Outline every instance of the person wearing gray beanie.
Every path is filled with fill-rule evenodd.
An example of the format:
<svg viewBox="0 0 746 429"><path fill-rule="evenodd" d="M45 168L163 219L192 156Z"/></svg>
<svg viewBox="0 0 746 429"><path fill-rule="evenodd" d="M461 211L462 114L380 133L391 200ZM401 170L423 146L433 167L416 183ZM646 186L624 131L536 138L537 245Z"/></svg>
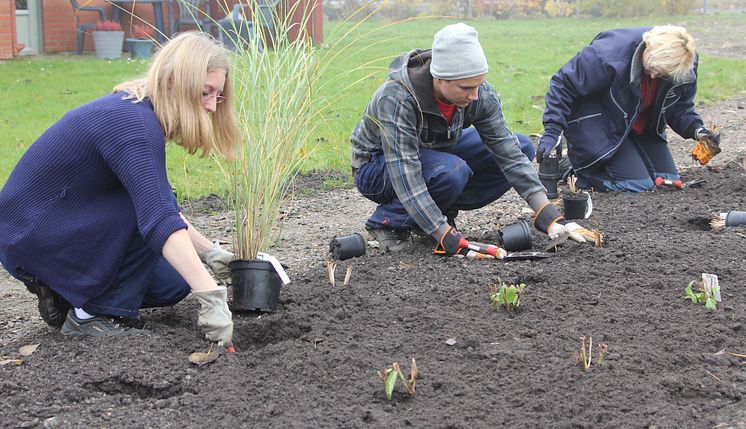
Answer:
<svg viewBox="0 0 746 429"><path fill-rule="evenodd" d="M433 77L445 80L453 80L464 79L487 74L488 70L488 63L482 48L478 40L478 35L476 29L463 23L458 23L444 28L436 33L432 47L432 57L430 70Z"/></svg>
<svg viewBox="0 0 746 429"><path fill-rule="evenodd" d="M536 170L531 162L535 152L529 137L513 133L507 126L498 96L486 80L489 67L475 28L462 23L447 26L436 33L431 50L416 49L399 55L389 66L388 78L376 91L351 136L352 151L351 162L355 183L362 195L379 204L364 226L383 252L407 249L412 242L410 232L432 237L435 241L434 253L444 255L467 254L466 241L456 228L455 218L459 211L480 208L496 200L512 187L527 201L536 214L534 226L552 238L567 234L577 241L586 241L577 231L583 228L574 223L566 223L555 206L549 202ZM500 248L491 255L501 259L507 253Z"/></svg>

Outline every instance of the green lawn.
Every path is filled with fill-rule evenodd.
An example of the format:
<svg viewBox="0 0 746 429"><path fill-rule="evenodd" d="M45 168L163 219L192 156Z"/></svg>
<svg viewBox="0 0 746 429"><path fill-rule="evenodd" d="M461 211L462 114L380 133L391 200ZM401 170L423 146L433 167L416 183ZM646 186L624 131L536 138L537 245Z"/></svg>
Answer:
<svg viewBox="0 0 746 429"><path fill-rule="evenodd" d="M644 18L629 19L483 20L469 22L479 30L480 39L490 64L489 81L501 96L508 122L515 131L525 133L540 133L544 95L551 75L601 30L618 27L678 23L689 26L696 37L697 26L746 25L746 14L725 16ZM43 131L70 109L107 93L116 83L142 73L148 64L130 60L109 61L86 57L60 55L0 62L0 82L5 90L0 101L2 142L0 146L0 184L4 184L17 159ZM352 74L350 80L361 79L360 83L339 102L329 120L320 127L317 138L308 145L313 151L306 169L348 169L349 146L348 138L371 94L386 77L386 67L393 56L416 47L428 48L436 31L453 20L417 20L395 24L377 21L364 24L359 31L372 33L335 62L334 73L368 64L365 68ZM174 144L169 149L169 176L181 197L194 198L211 193L224 194L223 178L212 160L189 156ZM746 60L732 60L701 54L698 101L710 104L746 90L746 75L737 71L746 69ZM344 29L340 24L326 23L326 42L332 45L336 34Z"/></svg>

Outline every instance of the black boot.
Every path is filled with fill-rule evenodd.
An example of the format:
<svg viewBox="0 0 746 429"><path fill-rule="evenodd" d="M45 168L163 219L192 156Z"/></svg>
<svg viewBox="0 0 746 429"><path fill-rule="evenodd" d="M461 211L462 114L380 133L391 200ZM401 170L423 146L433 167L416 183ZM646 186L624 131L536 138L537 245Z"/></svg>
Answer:
<svg viewBox="0 0 746 429"><path fill-rule="evenodd" d="M24 282L29 292L34 293L38 298L38 309L42 318L48 325L59 329L65 321L70 304L66 301L58 294L48 287L40 282L35 281L33 282Z"/></svg>

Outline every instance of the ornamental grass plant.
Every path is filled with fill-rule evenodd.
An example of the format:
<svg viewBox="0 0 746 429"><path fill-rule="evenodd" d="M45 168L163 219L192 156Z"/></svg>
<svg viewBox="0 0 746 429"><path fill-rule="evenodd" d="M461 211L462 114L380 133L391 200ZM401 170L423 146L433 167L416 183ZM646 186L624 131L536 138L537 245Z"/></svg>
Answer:
<svg viewBox="0 0 746 429"><path fill-rule="evenodd" d="M244 39L239 31L228 32L226 37L235 37L231 41L236 50L232 72L234 95L233 99L242 133L242 143L234 161L226 165L223 170L228 175L231 186L229 200L235 216L234 249L239 259L256 259L259 252L266 251L277 239L280 233L281 208L291 193L292 182L313 149L311 142L315 132L334 116L338 100L354 88L361 79L352 80L348 77L366 67L366 63L344 70L329 70L341 55L353 55L349 48L369 35L357 30L364 18L339 27L344 33L333 37L331 46L315 46L307 31L314 9L298 9L313 3L297 1L287 11L272 14L274 33L270 38L255 25L254 32ZM259 16L259 1L248 1L242 12L251 16Z"/></svg>

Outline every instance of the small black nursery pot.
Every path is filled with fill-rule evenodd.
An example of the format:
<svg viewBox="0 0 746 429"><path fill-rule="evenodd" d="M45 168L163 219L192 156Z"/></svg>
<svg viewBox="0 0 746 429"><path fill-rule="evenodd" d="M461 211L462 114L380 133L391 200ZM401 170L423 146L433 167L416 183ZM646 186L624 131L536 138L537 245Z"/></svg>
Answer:
<svg viewBox="0 0 746 429"><path fill-rule="evenodd" d="M531 232L526 221L522 220L516 223L506 226L498 230L498 240L500 244L506 251L510 252L527 250L531 248L532 244Z"/></svg>
<svg viewBox="0 0 746 429"><path fill-rule="evenodd" d="M366 243L363 237L358 233L353 233L352 235L333 238L330 244L330 251L333 259L338 260L344 260L364 255L366 251Z"/></svg>
<svg viewBox="0 0 746 429"><path fill-rule="evenodd" d="M562 199L563 203L563 211L565 219L569 220L576 219L587 219L592 214L592 201L589 194L586 192L578 193L565 195Z"/></svg>
<svg viewBox="0 0 746 429"><path fill-rule="evenodd" d="M271 262L263 260L235 260L230 263L232 274L232 287L233 293L232 308L236 310L244 310L253 311L257 310L268 311L274 311L278 304L282 281Z"/></svg>
<svg viewBox="0 0 746 429"><path fill-rule="evenodd" d="M541 182L547 191L547 197L550 199L558 198L557 183L561 178L559 159L555 156L550 155L543 158L539 165L539 170L538 174Z"/></svg>

